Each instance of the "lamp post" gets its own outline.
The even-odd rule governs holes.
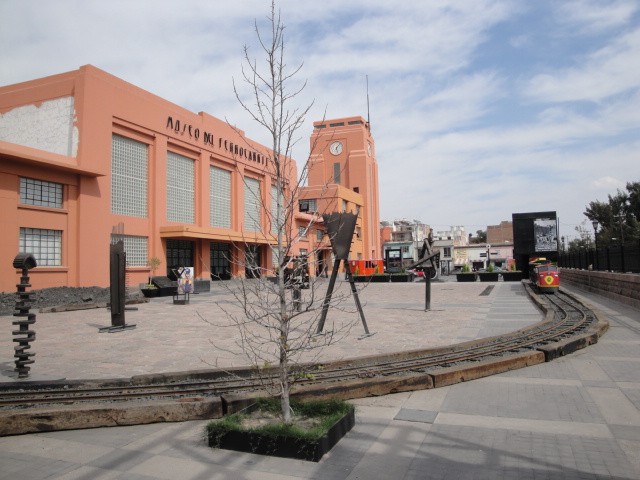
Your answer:
[[[597,239],[598,227],[599,225],[597,220],[592,220],[592,224],[594,231],[594,240],[595,246],[594,265],[596,270],[598,270],[598,248]]]

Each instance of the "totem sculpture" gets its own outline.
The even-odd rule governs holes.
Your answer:
[[[36,321],[36,315],[33,313],[29,313],[31,306],[31,293],[25,290],[30,286],[29,281],[28,270],[37,266],[36,261],[32,254],[24,253],[19,253],[15,258],[13,262],[13,267],[22,270],[20,282],[17,286],[17,297],[14,316],[18,318],[11,323],[14,325],[19,326],[19,330],[15,330],[11,333],[16,336],[13,341],[19,345],[14,346],[15,370],[18,374],[18,378],[27,378],[29,375],[30,365],[36,361],[32,358],[36,354],[32,352],[26,352],[31,348],[31,344],[35,339],[35,331],[30,328]]]

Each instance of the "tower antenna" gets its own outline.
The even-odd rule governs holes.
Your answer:
[[[366,75],[366,88],[367,108],[367,122],[369,126],[369,129],[371,129],[370,120],[369,99],[369,92],[368,79],[368,75]]]

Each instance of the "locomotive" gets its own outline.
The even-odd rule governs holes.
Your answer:
[[[558,266],[544,258],[532,258],[529,262],[529,268],[530,280],[532,284],[539,292],[555,294],[560,285]]]

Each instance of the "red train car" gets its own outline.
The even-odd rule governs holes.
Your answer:
[[[535,258],[530,260],[529,265],[529,270],[531,283],[541,292],[554,294],[559,288],[560,284],[559,271],[557,265],[543,258]]]

